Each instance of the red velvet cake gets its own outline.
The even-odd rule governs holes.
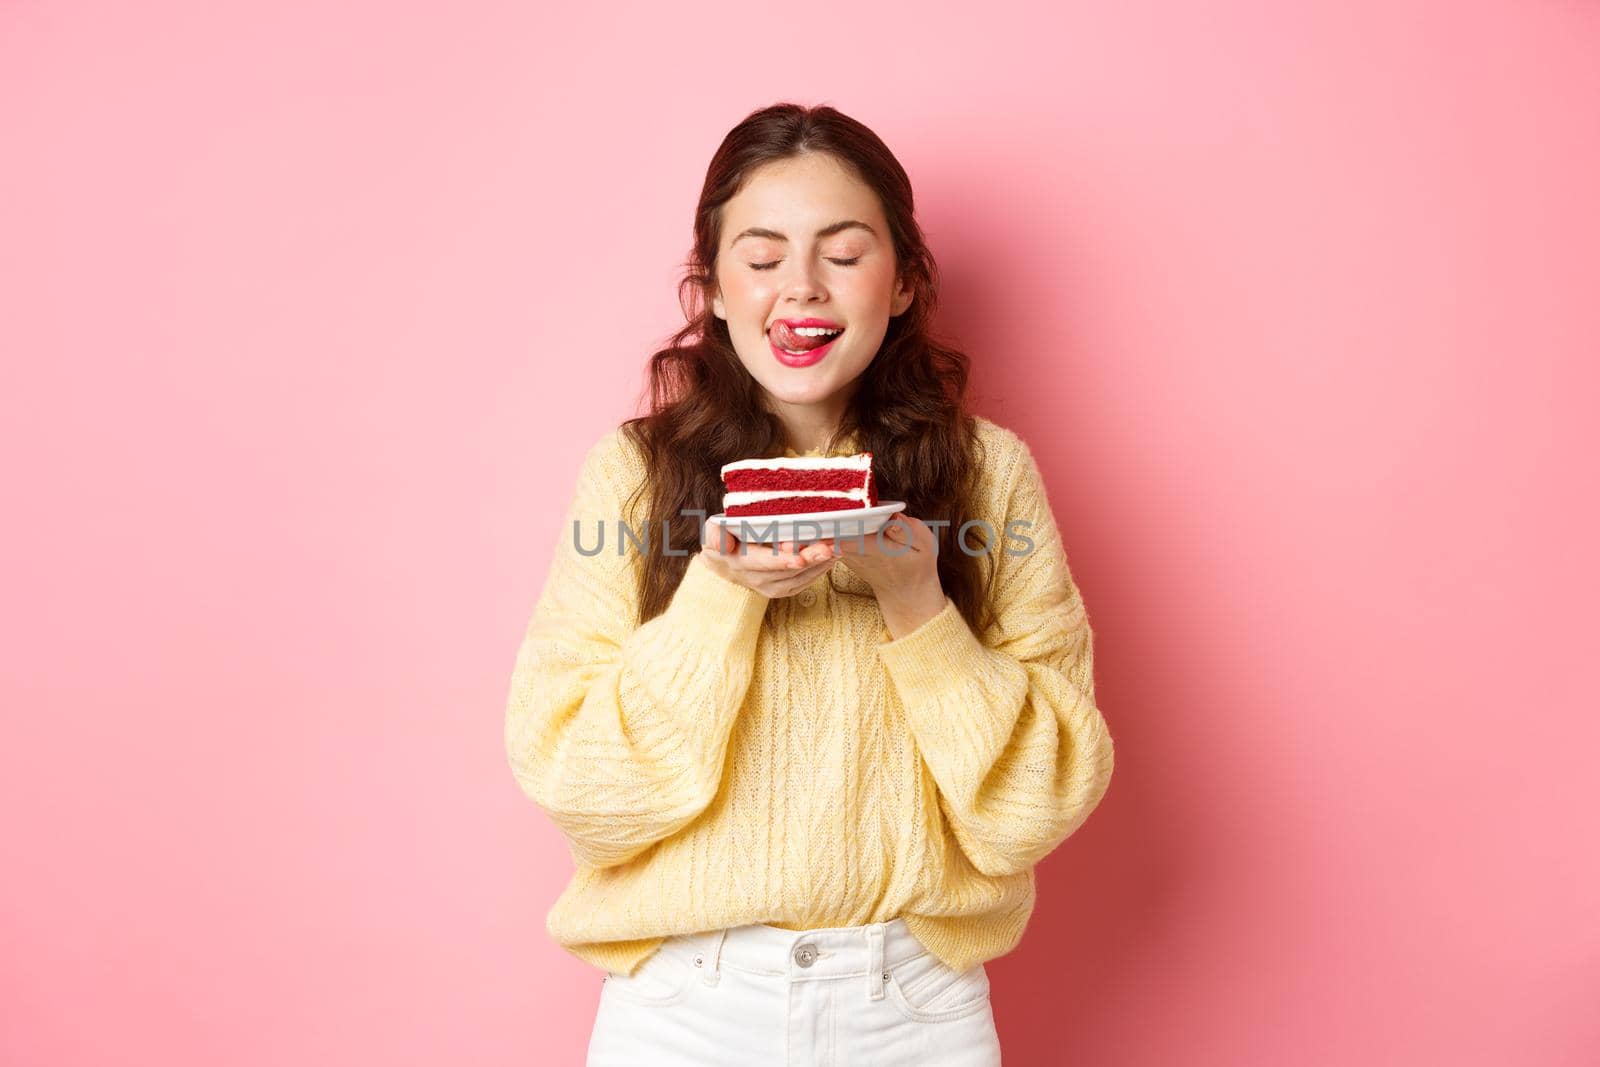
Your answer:
[[[723,510],[727,517],[784,515],[862,509],[878,505],[869,451],[847,456],[807,456],[741,460],[726,464],[720,469],[724,485]]]

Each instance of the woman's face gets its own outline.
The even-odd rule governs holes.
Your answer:
[[[891,319],[911,305],[912,293],[898,282],[893,242],[877,195],[828,153],[809,153],[763,165],[752,173],[738,193],[724,205],[721,243],[718,250],[713,313],[727,322],[731,340],[743,365],[766,391],[777,413],[810,424],[837,422],[855,381],[875,357]],[[816,319],[844,329],[817,356],[787,356],[774,328],[782,320]]]

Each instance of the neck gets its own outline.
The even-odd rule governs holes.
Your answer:
[[[801,452],[824,449],[838,431],[845,409],[847,397],[839,396],[820,404],[792,405],[774,402],[772,409],[783,425],[786,447]]]
[[[814,435],[803,435],[797,436],[791,432],[786,435],[786,447],[801,453],[824,450],[831,439],[833,431],[829,430],[825,432],[819,432]]]

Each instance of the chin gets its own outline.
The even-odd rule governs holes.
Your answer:
[[[794,405],[814,404],[828,399],[838,391],[838,386],[831,381],[808,383],[807,387],[798,389],[791,383],[761,383],[768,394],[777,400]]]

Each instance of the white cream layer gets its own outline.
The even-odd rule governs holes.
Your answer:
[[[770,500],[794,497],[805,499],[810,498],[839,498],[859,501],[864,504],[868,501],[866,488],[844,491],[834,490],[758,491],[745,491],[726,493],[723,498],[724,508],[738,506]]]
[[[829,457],[813,456],[762,458],[734,461],[722,466],[721,471],[725,474],[730,471],[757,469],[802,470],[833,469],[867,471],[871,466],[871,454],[859,453],[854,455]]]

